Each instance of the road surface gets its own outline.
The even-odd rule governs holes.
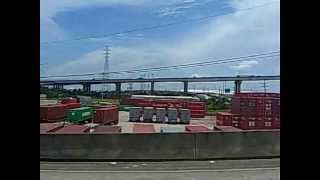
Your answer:
[[[40,162],[40,180],[59,180],[63,179],[70,180],[85,180],[89,179],[93,180],[128,180],[154,179],[169,180],[209,180],[213,179],[230,180],[251,180],[255,179],[262,180],[273,180],[280,179],[280,159],[267,159],[263,160],[234,160],[204,161],[180,161],[158,162]]]

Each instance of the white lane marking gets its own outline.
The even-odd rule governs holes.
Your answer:
[[[123,171],[119,170],[120,171],[107,171],[99,170],[101,171],[94,170],[90,171],[92,170],[40,170],[40,172],[48,172],[67,173],[178,173],[205,172],[226,172],[245,171],[249,171],[268,170],[280,170],[280,167],[275,167],[271,168],[252,168],[226,169],[221,169],[203,170],[161,170],[155,170],[151,171],[141,170]]]

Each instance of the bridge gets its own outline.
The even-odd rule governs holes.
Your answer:
[[[166,82],[182,82],[184,85],[184,93],[188,93],[188,83],[195,82],[214,82],[235,81],[235,88],[234,92],[237,93],[241,91],[241,85],[242,81],[253,81],[276,80],[280,80],[280,75],[264,76],[257,76],[251,75],[253,76],[236,76],[214,77],[194,77],[172,78],[148,78],[126,79],[94,79],[72,80],[40,80],[40,85],[52,86],[57,89],[63,89],[63,85],[83,85],[83,90],[87,92],[91,92],[91,84],[116,84],[116,91],[119,96],[121,92],[121,84],[126,83],[151,83],[151,93],[153,93],[155,89],[154,88],[155,83]]]

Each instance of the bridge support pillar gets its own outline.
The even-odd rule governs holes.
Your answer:
[[[188,93],[188,81],[184,81],[183,84],[184,82],[184,93]]]
[[[236,80],[235,83],[235,87],[234,91],[235,95],[236,93],[240,93],[241,91],[241,85],[242,81],[240,80]]]
[[[83,91],[85,92],[89,92],[87,93],[91,92],[91,85],[89,84],[83,84]]]
[[[115,83],[116,87],[115,89],[116,93],[116,96],[119,97],[120,97],[121,93],[121,83]]]
[[[155,93],[154,92],[154,86],[155,82],[152,81],[151,84],[151,94]]]
[[[53,88],[56,89],[62,90],[63,88],[63,84],[55,84],[54,83]]]

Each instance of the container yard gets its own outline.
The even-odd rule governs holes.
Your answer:
[[[74,160],[163,160],[190,160],[246,158],[267,157],[280,157],[280,112],[277,108],[280,103],[280,95],[273,94],[269,95],[257,94],[237,94],[232,97],[234,102],[228,111],[218,112],[214,115],[205,113],[206,107],[205,103],[196,100],[179,102],[168,99],[164,101],[160,98],[156,98],[156,102],[136,106],[130,105],[127,111],[119,110],[119,104],[84,103],[68,99],[67,101],[57,100],[57,104],[45,105],[40,105],[40,159],[49,160],[53,159]],[[68,108],[68,104],[74,104],[80,103],[80,108]],[[272,117],[267,113],[260,113],[272,111]],[[246,108],[250,109],[249,114]]]
[[[240,93],[233,95],[230,112],[217,112],[216,115],[206,115],[205,110],[205,104],[197,99],[185,97],[181,98],[170,98],[166,96],[162,96],[158,97],[154,96],[133,96],[126,101],[131,103],[131,107],[128,107],[128,111],[119,111],[118,105],[110,104],[82,104],[75,99],[71,98],[66,98],[55,104],[45,105],[40,105],[40,115],[41,133],[67,132],[68,130],[73,131],[72,125],[76,127],[84,126],[89,128],[81,133],[89,133],[95,132],[104,133],[156,133],[179,132],[201,132],[224,131],[230,131],[279,129],[280,127],[280,94],[274,93]]]

